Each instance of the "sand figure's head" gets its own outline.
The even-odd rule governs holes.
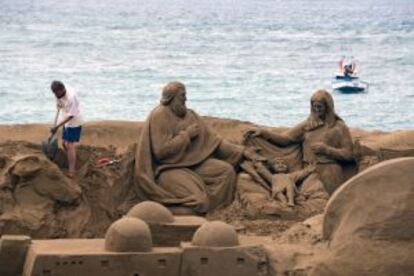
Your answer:
[[[272,168],[275,173],[287,173],[289,170],[288,164],[286,163],[285,159],[279,157],[275,157],[277,158],[272,159],[270,163]]]
[[[161,100],[161,104],[167,106],[169,106],[173,113],[179,117],[183,117],[185,116],[187,112],[186,101],[186,89],[184,84],[180,82],[176,81],[172,82],[170,82],[163,88]]]
[[[81,194],[80,188],[69,180],[60,170],[56,165],[51,162],[43,155],[27,155],[20,158],[16,158],[7,171],[7,184],[14,192],[14,196],[19,205],[25,206],[30,205],[35,205],[39,202],[34,198],[38,198],[40,203],[45,199],[66,203],[76,203]],[[29,187],[32,192],[29,192]]]
[[[341,119],[340,117],[336,115],[334,108],[334,102],[332,97],[330,93],[325,90],[317,90],[312,96],[310,101],[311,107],[311,113],[308,119],[307,126],[306,125],[307,130],[312,130],[326,124],[329,128],[335,125],[336,120]]]
[[[64,85],[61,81],[53,81],[51,84],[51,89],[54,94],[56,97],[56,98],[60,99],[66,95],[66,89]]]

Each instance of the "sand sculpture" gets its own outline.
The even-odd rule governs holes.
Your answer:
[[[213,222],[208,222],[204,224],[196,231],[192,240],[192,245],[197,246],[202,246],[225,247],[238,246],[239,242],[237,234],[233,227],[223,222],[219,221],[211,221]]]
[[[295,210],[287,208],[283,204],[263,202],[265,196],[256,196],[256,199],[250,199],[252,188],[258,194],[262,194],[264,189],[249,187],[254,180],[244,176],[239,178],[241,196],[245,201],[262,200],[262,209],[268,208],[268,212],[284,216],[294,213],[296,217],[299,213],[305,216],[316,213],[320,213],[323,209],[328,198],[328,194],[332,194],[344,181],[343,163],[354,162],[353,149],[353,144],[349,129],[344,122],[335,112],[332,96],[326,91],[318,90],[311,98],[311,114],[306,120],[294,127],[282,133],[275,133],[262,128],[250,128],[245,135],[245,145],[258,149],[260,153],[271,160],[278,156],[286,159],[288,165],[294,172],[310,166],[315,166],[315,172],[306,177],[297,187],[297,194],[295,198],[299,206]]]
[[[27,275],[65,275],[69,274],[86,275],[201,275],[272,275],[405,275],[414,269],[414,227],[412,218],[414,211],[414,188],[412,180],[414,176],[414,157],[394,159],[380,163],[351,178],[333,194],[329,201],[324,214],[307,220],[297,227],[293,227],[280,238],[270,242],[266,239],[265,246],[253,245],[244,238],[240,239],[232,227],[222,222],[205,222],[195,233],[191,243],[183,243],[175,247],[162,247],[150,246],[149,241],[152,233],[146,223],[136,218],[127,217],[113,223],[109,229],[105,239],[67,240],[33,240],[20,236],[3,236],[0,241],[0,261],[6,260],[10,266],[0,266],[2,275],[23,271]],[[103,247],[111,241],[122,244],[115,251],[110,247]],[[136,249],[128,247],[135,243],[147,242],[143,250],[139,245]],[[120,235],[112,236],[114,228],[118,230]],[[138,234],[145,233],[144,238]]]
[[[154,246],[179,246],[181,242],[187,241],[185,242],[191,241],[196,230],[207,221],[206,219],[196,216],[189,216],[187,215],[173,216],[172,212],[164,206],[159,203],[151,201],[144,201],[135,205],[127,212],[126,217],[138,218],[148,224],[152,233],[152,238]]]
[[[326,208],[324,215],[322,236],[325,241],[329,242],[329,253],[325,255],[317,262],[311,275],[405,275],[414,269],[414,169],[414,158],[399,158],[383,162],[368,169],[352,178],[332,196]]]
[[[174,222],[174,217],[171,212],[167,208],[160,204],[152,201],[145,201],[136,205],[128,211],[127,216],[132,217],[138,218],[148,223],[155,223],[159,224],[172,223]]]
[[[80,147],[80,153],[82,168],[75,182],[67,178],[61,170],[65,165],[52,163],[41,154],[39,145],[21,141],[1,141],[0,146],[0,275],[15,275],[24,270],[27,275],[92,275],[97,272],[101,275],[119,275],[119,271],[128,270],[129,275],[211,275],[212,271],[217,275],[283,275],[289,273],[308,275],[402,275],[414,270],[413,215],[413,158],[399,159],[394,158],[414,155],[413,131],[380,132],[352,131],[353,138],[360,140],[353,149],[360,173],[351,179],[332,194],[324,214],[293,226],[279,238],[259,237],[250,230],[237,227],[238,231],[248,231],[249,236],[235,235],[234,228],[221,222],[207,222],[204,218],[192,216],[173,216],[169,208],[154,202],[141,202],[128,212],[118,210],[118,206],[128,199],[117,192],[126,187],[135,195],[135,204],[148,198],[148,194],[134,184],[138,163],[134,163],[136,150],[126,144],[135,142],[132,137],[135,130],[122,141],[111,138],[111,134],[104,135],[105,141],[98,140],[105,128],[115,135],[120,132],[126,133],[137,125],[142,134],[146,128],[137,123],[125,124],[126,128],[118,127],[113,131],[109,122],[90,126],[85,133],[86,143],[105,145],[110,140],[117,147],[123,147],[124,154],[115,157],[121,161],[117,164],[101,168],[94,166],[95,158],[114,153],[92,146]],[[295,197],[295,207],[291,208],[275,204],[276,200],[269,201],[268,193],[249,176],[241,172],[238,177],[238,213],[249,210],[249,204],[262,208],[260,212],[273,215],[272,221],[279,221],[275,217],[299,219],[321,212],[328,201],[328,195],[321,181],[308,187],[317,188],[312,193]],[[208,157],[216,159],[222,144],[242,144],[242,133],[253,124],[231,120],[197,117],[211,134],[217,132],[224,138]],[[247,135],[246,146],[261,146],[261,153],[267,158],[283,156],[291,169],[297,171],[301,169],[304,158],[301,149],[303,143],[280,147],[263,138]],[[35,126],[19,126],[16,133],[8,125],[6,133],[0,125],[0,137],[36,137]],[[98,239],[32,240],[28,237],[12,236],[5,234],[25,234],[40,238],[88,237]],[[345,165],[348,161],[322,165],[322,171]],[[233,176],[235,172],[233,165],[247,158],[242,150],[231,167]],[[248,245],[247,239],[265,245],[266,251],[261,247]],[[271,132],[283,135],[292,131],[277,129]],[[337,118],[336,123],[346,128],[343,122]],[[260,220],[251,222],[265,227]],[[322,175],[312,177],[318,180],[324,180]],[[225,220],[234,223],[229,215]],[[226,209],[216,211],[225,214]]]
[[[185,206],[197,213],[204,213],[212,209],[231,203],[234,197],[236,186],[236,175],[234,167],[243,157],[250,158],[257,158],[253,152],[246,150],[242,146],[233,144],[217,136],[195,112],[186,108],[186,90],[184,84],[177,82],[171,82],[164,87],[161,99],[161,104],[152,111],[145,124],[138,143],[135,168],[136,189],[138,194],[144,194],[148,199],[168,205]]]
[[[66,228],[66,218],[68,214],[64,211],[74,207],[82,208],[81,199],[81,190],[79,186],[68,179],[62,172],[59,167],[52,163],[44,155],[27,143],[14,143],[11,142],[0,146],[0,191],[1,189],[0,198],[0,233],[29,234],[33,237],[57,237],[65,235],[70,228]],[[82,215],[78,214],[77,220],[82,220]]]
[[[414,194],[413,177],[414,157],[409,158],[399,158],[380,163],[351,178],[332,195],[323,214],[311,218],[295,225],[285,232],[277,239],[266,247],[268,255],[271,260],[271,275],[278,275],[372,275],[407,275],[414,269],[414,227],[413,223],[414,205]]]
[[[205,276],[213,274],[220,276],[234,275],[247,276],[269,276],[269,264],[263,246],[257,245],[240,245],[237,234],[231,226],[221,222],[207,222],[195,233],[192,243],[182,243],[173,247],[162,247],[152,246],[151,239],[152,234],[150,229],[144,221],[131,217],[126,217],[114,222],[109,228],[104,239],[50,240],[31,240],[27,237],[21,236],[4,236],[0,241],[0,258],[14,260],[9,267],[0,266],[0,275],[9,276],[22,273],[27,276],[44,275],[52,275],[61,276],[75,274],[80,276],[107,275],[135,275],[196,276]]]
[[[115,222],[109,227],[105,236],[105,250],[109,251],[118,252],[148,252],[152,250],[152,238],[150,230],[147,224],[143,221],[137,218],[127,217],[119,220]]]
[[[267,141],[276,146],[287,146],[291,144],[300,144],[302,148],[302,165],[307,166],[312,164],[316,165],[317,173],[327,192],[331,194],[343,183],[344,179],[341,162],[349,162],[353,161],[353,144],[349,129],[341,118],[335,113],[333,100],[331,95],[325,90],[318,90],[311,98],[311,113],[308,119],[294,127],[288,131],[280,134],[273,133],[262,129],[254,129],[247,131],[247,138],[253,137],[258,137]],[[306,183],[304,183],[302,188],[306,189]]]

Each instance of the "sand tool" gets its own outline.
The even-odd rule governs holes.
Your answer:
[[[43,153],[51,160],[54,160],[56,156],[58,149],[58,143],[57,132],[55,132],[50,135],[47,140],[43,140],[41,145]],[[58,109],[56,113],[53,126],[56,127],[58,118],[59,117],[60,109]]]
[[[96,161],[96,167],[100,167],[98,168],[104,167],[115,164],[119,163],[121,161],[120,159],[116,159],[109,157],[101,157],[103,158],[98,158]]]

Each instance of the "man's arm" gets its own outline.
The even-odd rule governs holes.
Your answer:
[[[65,119],[55,126],[51,128],[51,133],[54,134],[55,134],[60,127],[68,122],[73,119],[74,116],[69,116],[65,118]]]

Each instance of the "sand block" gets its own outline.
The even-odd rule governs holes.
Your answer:
[[[191,243],[182,243],[181,245],[183,252],[181,271],[181,276],[208,276],[212,275],[219,276],[229,276],[233,275],[242,276],[262,276],[269,275],[269,264],[266,252],[262,245],[246,245],[231,247],[200,247],[191,245]]]
[[[120,276],[124,275],[133,276],[162,275],[169,276],[180,276],[181,252],[180,248],[153,248],[151,252],[126,252],[118,253],[105,251],[103,239],[67,239],[63,240],[34,240],[28,252],[24,269],[24,275],[32,276],[36,275],[49,276],[47,275],[60,276],[74,275],[79,276]]]
[[[410,157],[408,158],[400,158],[382,162],[366,170],[350,179],[336,191],[329,201],[326,207],[323,225],[323,238],[332,242],[332,244],[341,244],[351,238],[368,238],[374,240],[406,240],[414,238],[414,158]]]
[[[173,223],[148,223],[151,230],[153,242],[153,246],[179,246],[181,242],[191,241],[192,238],[196,230],[203,224],[208,220],[201,217],[195,216],[175,216]]]
[[[28,248],[31,242],[31,238],[27,236],[19,235],[3,235],[0,240],[0,275],[5,276],[11,276],[20,275],[22,271]]]

